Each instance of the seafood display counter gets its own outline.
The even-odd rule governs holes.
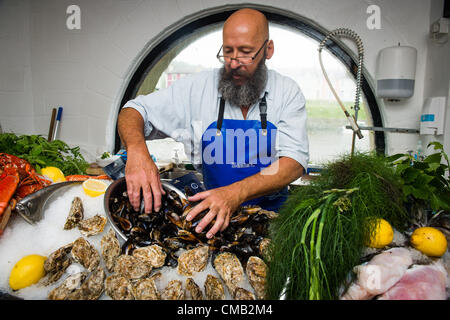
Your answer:
[[[267,237],[269,221],[276,213],[263,210],[259,207],[242,207],[233,216],[228,229],[209,241],[202,232],[198,234],[192,231],[205,212],[201,213],[198,218],[190,222],[185,220],[186,213],[196,204],[186,202],[186,193],[169,184],[166,179],[174,180],[186,172],[176,171],[162,175],[162,183],[166,192],[160,212],[148,214],[134,211],[128,201],[125,179],[121,178],[109,184],[105,194],[92,199],[84,194],[80,185],[73,186],[51,199],[43,209],[42,220],[32,225],[16,214],[4,235],[0,254],[8,258],[0,266],[3,275],[0,279],[2,299],[139,299],[254,299],[263,297],[266,266],[262,258],[264,247],[269,242]],[[45,276],[37,283],[14,292],[8,285],[7,276],[17,258],[31,252],[47,257],[44,264]],[[30,244],[19,243],[14,254],[5,248],[25,233],[40,239]]]

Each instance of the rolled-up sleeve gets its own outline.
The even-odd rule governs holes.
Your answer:
[[[306,171],[309,158],[309,145],[306,122],[307,122],[306,107],[305,108],[306,102],[304,96],[297,84],[293,81],[289,81],[286,85],[290,88],[286,92],[284,105],[281,112],[280,119],[277,125],[278,133],[278,146],[277,150],[278,157],[288,157],[293,159],[300,163]]]
[[[174,83],[166,89],[156,91],[147,95],[140,95],[126,103],[122,108],[132,108],[140,113],[144,121],[144,135],[148,137],[154,128],[175,139],[176,133],[181,129],[186,128],[189,120],[188,112],[186,112],[190,100],[189,95],[191,88],[192,80],[183,78]]]

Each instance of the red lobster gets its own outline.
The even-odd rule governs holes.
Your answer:
[[[50,181],[37,175],[35,170],[28,161],[12,155],[4,153],[0,153],[0,219],[11,200],[11,208],[14,209],[16,202],[28,195],[45,187],[52,183]]]

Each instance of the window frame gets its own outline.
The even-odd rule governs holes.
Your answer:
[[[127,102],[135,97],[142,83],[150,71],[157,63],[161,59],[172,49],[184,41],[189,40],[194,32],[207,32],[219,24],[222,24],[233,12],[244,7],[250,7],[258,10],[265,14],[269,22],[275,23],[280,25],[294,29],[317,41],[318,45],[325,37],[328,31],[312,21],[304,17],[282,9],[260,5],[228,5],[220,7],[208,9],[197,13],[184,20],[185,24],[178,24],[174,27],[166,29],[157,37],[159,40],[153,40],[153,46],[139,64],[130,79],[122,97],[119,108],[118,113]],[[384,127],[379,105],[375,95],[375,91],[371,86],[367,76],[367,70],[363,69],[361,77],[361,89],[365,97],[372,121],[374,127]],[[344,65],[356,80],[357,66],[357,58],[349,48],[341,41],[330,39],[325,48],[344,64]],[[384,131],[374,131],[375,152],[384,155],[386,148]],[[121,143],[116,123],[114,151],[118,152],[121,147]]]

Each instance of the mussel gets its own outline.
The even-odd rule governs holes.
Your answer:
[[[199,223],[210,210],[205,210],[200,213],[191,221],[187,221],[186,217],[190,210],[196,206],[198,202],[189,202],[184,199],[176,192],[164,186],[166,193],[162,197],[162,206],[159,212],[144,213],[135,211],[131,205],[126,192],[121,193],[110,201],[110,209],[112,220],[127,238],[126,242],[122,246],[122,253],[131,255],[134,249],[155,244],[161,246],[166,253],[165,265],[174,267],[178,264],[176,252],[182,249],[191,249],[200,244],[208,245],[211,252],[231,252],[236,254],[244,265],[249,256],[260,256],[259,244],[263,238],[267,237],[269,222],[271,216],[258,206],[248,206],[239,208],[231,217],[228,228],[218,233],[211,239],[206,238],[206,232],[216,222],[214,218],[201,233],[196,233],[195,229]],[[185,190],[186,196],[193,195],[192,190]]]

